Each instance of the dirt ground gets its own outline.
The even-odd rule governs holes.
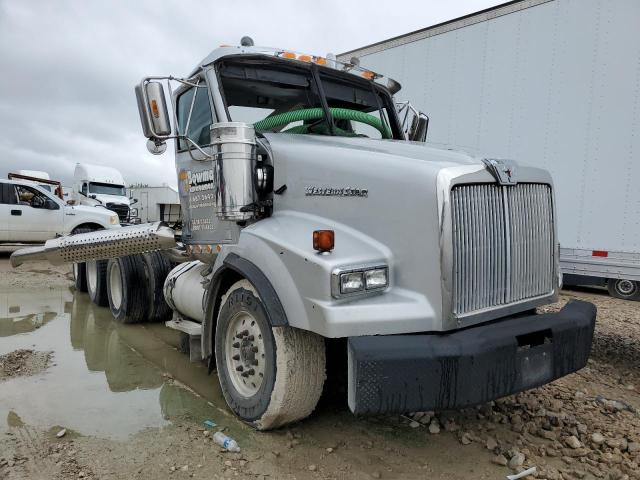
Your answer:
[[[187,356],[178,352],[179,339],[161,325],[116,326],[105,309],[91,305],[84,294],[74,292],[69,268],[34,264],[11,270],[6,253],[0,253],[0,356],[0,435],[0,479],[70,479],[160,479],[164,478],[337,479],[405,478],[410,479],[498,479],[533,466],[538,469],[531,478],[566,479],[640,479],[640,371],[640,304],[611,299],[603,290],[565,290],[557,307],[574,298],[595,302],[598,308],[597,329],[591,359],[585,369],[543,387],[463,411],[358,418],[352,415],[334,392],[327,392],[315,413],[304,422],[273,432],[257,433],[234,418],[224,406],[215,375],[208,376],[204,365],[189,363]],[[204,428],[203,420],[212,420],[241,445],[242,453],[225,453],[211,441],[211,430]]]

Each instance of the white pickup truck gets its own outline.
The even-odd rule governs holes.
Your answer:
[[[118,215],[103,207],[71,206],[66,204],[52,193],[31,182],[24,181],[0,179],[0,243],[42,243],[57,236],[93,230],[116,228],[120,227]]]

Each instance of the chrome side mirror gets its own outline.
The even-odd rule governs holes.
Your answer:
[[[410,102],[406,101],[407,102],[401,102],[396,104],[398,116],[402,121],[402,129],[407,140],[419,142],[425,142],[427,134],[429,122],[429,117],[412,106]]]
[[[429,117],[421,113],[418,115],[413,117],[412,123],[408,133],[408,140],[420,142],[425,142],[427,134],[429,119]]]
[[[143,82],[135,87],[135,91],[140,118],[144,136],[149,139],[158,140],[168,136],[172,133],[171,124],[166,101],[164,90],[162,83],[155,81]]]

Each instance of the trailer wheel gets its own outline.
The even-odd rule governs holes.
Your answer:
[[[269,430],[307,417],[314,409],[320,397],[325,377],[325,351],[323,338],[316,334],[291,327],[271,327],[267,319],[265,307],[253,286],[246,280],[241,280],[232,285],[222,298],[217,321],[215,340],[215,353],[219,380],[226,402],[236,415],[259,430]]]
[[[124,323],[140,323],[146,319],[148,303],[147,298],[147,289],[142,256],[137,254],[108,260],[107,269],[107,277],[109,306],[113,316],[118,321]]]
[[[635,301],[640,301],[640,283],[636,281],[624,279],[609,279],[607,283],[608,290],[610,295],[616,298]]]
[[[87,291],[92,302],[99,306],[108,306],[107,280],[106,276],[107,264],[107,260],[99,260],[95,261],[89,261],[85,262],[85,271]]]
[[[73,276],[75,284],[76,289],[80,292],[87,292],[87,287],[86,274],[85,263],[74,263],[72,268],[73,272]],[[75,229],[71,233],[72,235],[82,233],[86,233],[92,231],[89,227],[80,227]]]
[[[148,312],[147,319],[151,322],[156,322],[166,320],[171,317],[172,311],[168,304],[166,303],[163,292],[164,282],[172,266],[169,260],[159,252],[154,252],[142,254],[143,266],[148,288]]]

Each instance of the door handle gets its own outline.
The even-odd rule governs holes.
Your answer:
[[[14,216],[21,216],[22,214],[22,210],[11,210],[11,215]]]

